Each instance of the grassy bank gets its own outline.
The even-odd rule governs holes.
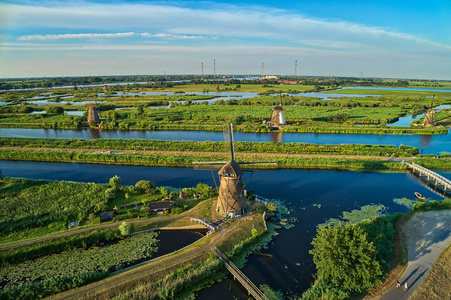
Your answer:
[[[13,160],[28,161],[51,162],[72,162],[96,164],[154,166],[193,167],[193,162],[211,161],[213,160],[222,161],[229,158],[229,154],[225,153],[221,154],[208,153],[200,154],[193,154],[188,152],[184,154],[165,153],[149,154],[150,155],[127,153],[120,154],[102,153],[88,153],[76,151],[22,150],[2,150],[0,153],[0,160]],[[253,154],[246,155],[244,154],[236,161],[257,162],[274,162],[278,165],[270,164],[255,165],[246,168],[257,169],[321,169],[344,170],[406,170],[405,166],[399,163],[380,159],[359,157],[342,157],[344,158],[323,156],[321,157],[302,157],[282,155],[276,155],[272,156]]]
[[[89,140],[75,139],[30,138],[14,138],[0,137],[0,147],[39,148],[72,149],[128,150],[159,151],[196,152],[228,152],[229,143],[224,142],[218,142],[170,141],[154,140],[132,139],[93,139]],[[366,145],[358,144],[324,145],[301,143],[256,142],[234,142],[235,152],[246,153],[266,153],[289,154],[322,154],[345,155],[386,156],[410,157],[419,154],[419,149],[411,146],[402,146],[398,147],[390,145]]]

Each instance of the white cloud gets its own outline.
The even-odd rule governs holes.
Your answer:
[[[23,41],[38,40],[42,41],[47,40],[72,39],[82,39],[105,38],[117,38],[134,36],[136,34],[133,32],[126,32],[124,33],[90,33],[68,34],[59,34],[55,35],[51,34],[45,35],[31,35],[19,36],[16,40]]]
[[[263,62],[269,71],[272,60],[276,62],[303,60],[307,74],[320,74],[339,75],[349,71],[353,76],[364,70],[366,75],[370,76],[370,69],[378,70],[379,74],[396,74],[404,68],[404,73],[431,70],[429,77],[434,78],[435,72],[445,78],[449,76],[451,57],[451,45],[432,41],[412,35],[381,27],[334,20],[315,19],[296,12],[259,7],[226,5],[210,2],[206,5],[193,7],[193,1],[186,5],[182,1],[162,2],[158,1],[98,3],[81,0],[68,1],[54,0],[31,1],[23,0],[22,4],[0,3],[0,32],[9,34],[7,40],[17,42],[8,44],[0,42],[0,50],[10,58],[17,57],[16,63],[20,65],[23,58],[34,56],[24,52],[29,51],[44,56],[46,50],[63,57],[77,53],[89,61],[90,55],[103,52],[108,55],[118,54],[121,58],[139,54],[152,55],[154,66],[161,65],[160,71],[174,68],[173,73],[186,71],[176,69],[188,63],[186,57],[197,62],[216,59],[230,65],[235,61],[251,62],[258,67]],[[88,39],[105,39],[101,45],[89,43]],[[77,33],[73,32],[114,32],[110,33]],[[113,38],[132,37],[124,41]],[[15,37],[13,32],[21,32],[21,36]],[[113,70],[115,63],[105,67]],[[117,68],[116,74],[122,73],[122,68]],[[41,35],[23,35],[37,32]],[[141,68],[141,64],[137,62],[134,67]],[[30,63],[40,63],[37,58]],[[60,34],[69,31],[73,34]],[[134,73],[130,65],[129,72]],[[187,68],[186,73],[193,72]],[[152,69],[148,74],[155,73]]]
[[[141,33],[141,36],[147,38],[153,37],[157,38],[170,39],[182,39],[186,40],[193,39],[207,39],[210,37],[195,35],[182,35],[172,34],[162,33],[152,34],[145,32],[146,33]]]

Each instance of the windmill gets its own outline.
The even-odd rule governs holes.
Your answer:
[[[245,213],[246,203],[246,199],[244,193],[245,188],[254,171],[247,171],[252,173],[250,175],[247,179],[246,183],[243,182],[244,171],[235,159],[235,155],[233,137],[233,127],[231,123],[228,127],[229,132],[231,157],[230,161],[208,162],[194,162],[192,164],[212,167],[219,164],[224,164],[218,172],[219,182],[220,180],[219,192],[216,210],[219,214],[226,218],[231,217],[235,217]],[[242,162],[241,165],[264,164],[277,164],[275,163],[268,163],[264,162],[258,163],[250,163]]]
[[[432,127],[436,125],[436,112],[433,108],[433,104],[434,96],[433,94],[431,104],[431,108],[428,110],[426,115],[422,124],[422,126],[428,127]]]
[[[97,105],[90,105],[88,108],[88,123],[91,122],[97,123],[100,122],[100,118],[99,116],[98,109]]]
[[[284,114],[282,106],[282,98],[281,93],[280,91],[279,97],[280,101],[280,105],[278,106],[273,107],[271,117],[269,121],[271,127],[278,128],[279,128],[284,125],[286,125]]]

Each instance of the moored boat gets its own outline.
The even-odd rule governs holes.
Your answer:
[[[417,192],[415,192],[415,196],[417,199],[417,200],[421,201],[425,201],[426,198],[424,196]]]

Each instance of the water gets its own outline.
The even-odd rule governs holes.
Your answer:
[[[164,230],[158,232],[158,238],[159,242],[158,247],[158,251],[152,257],[158,257],[173,252],[191,244],[198,240],[203,236],[200,232],[196,231],[186,230]]]
[[[84,116],[82,115],[86,112],[84,111],[65,111],[66,116],[67,115],[78,116]]]
[[[387,134],[381,135],[361,134],[293,133],[280,132],[260,133],[255,133],[235,132],[234,137],[235,141],[268,142],[275,142],[288,143],[293,142],[319,144],[361,144],[384,145],[396,145],[394,146],[406,145],[416,147],[424,154],[434,154],[438,155],[444,152],[451,152],[451,134],[437,135],[391,135]],[[0,128],[0,136],[5,137],[53,138],[95,139],[99,138],[118,139],[141,139],[160,140],[179,141],[183,140],[196,141],[224,141],[224,132],[196,131],[103,131],[94,129],[74,130],[40,129],[18,128]]]
[[[423,117],[427,114],[425,113],[417,115],[409,115],[402,117],[399,118],[399,120],[393,123],[389,124],[386,125],[389,127],[397,126],[400,127],[410,127],[410,123]],[[440,105],[434,108],[437,112],[444,109],[448,109],[451,108],[451,105],[444,104],[446,105]]]
[[[79,106],[87,104],[93,104],[98,102],[96,101],[75,101],[77,102],[63,100],[59,102],[50,102],[46,100],[31,100],[33,101],[28,101],[26,102],[30,105],[65,105],[68,103],[71,105],[75,106]]]
[[[350,86],[348,87],[344,87],[341,89],[361,89],[366,90],[364,89],[371,90],[388,90],[407,91],[428,91],[435,92],[433,91],[440,92],[451,92],[451,89],[446,89],[422,88],[406,88],[386,87],[361,87],[357,86],[357,87]]]
[[[316,226],[331,218],[339,218],[343,211],[348,211],[372,204],[383,204],[386,208],[386,213],[407,212],[408,208],[393,202],[395,198],[414,198],[414,192],[418,192],[431,199],[439,200],[444,198],[430,190],[409,173],[367,173],[340,171],[297,170],[275,170],[271,171],[255,171],[246,189],[255,191],[258,195],[268,198],[282,199],[292,210],[290,217],[294,217],[298,220],[294,227],[288,230],[282,229],[266,249],[260,251],[274,256],[270,258],[251,255],[242,271],[257,285],[267,284],[274,289],[280,289],[286,294],[300,294],[309,287],[311,275],[316,271],[311,256],[308,252],[311,248],[311,242],[316,233]],[[72,163],[48,163],[0,161],[0,167],[5,177],[24,177],[33,179],[70,180],[88,182],[107,183],[111,177],[118,174],[123,185],[131,185],[140,180],[152,180],[158,185],[178,187],[190,187],[202,182],[215,186],[211,171],[163,167],[159,168],[93,165]],[[246,292],[230,278],[198,293],[198,299],[231,299],[235,296],[241,299],[247,299]],[[444,177],[451,178],[451,173],[443,172]]]

